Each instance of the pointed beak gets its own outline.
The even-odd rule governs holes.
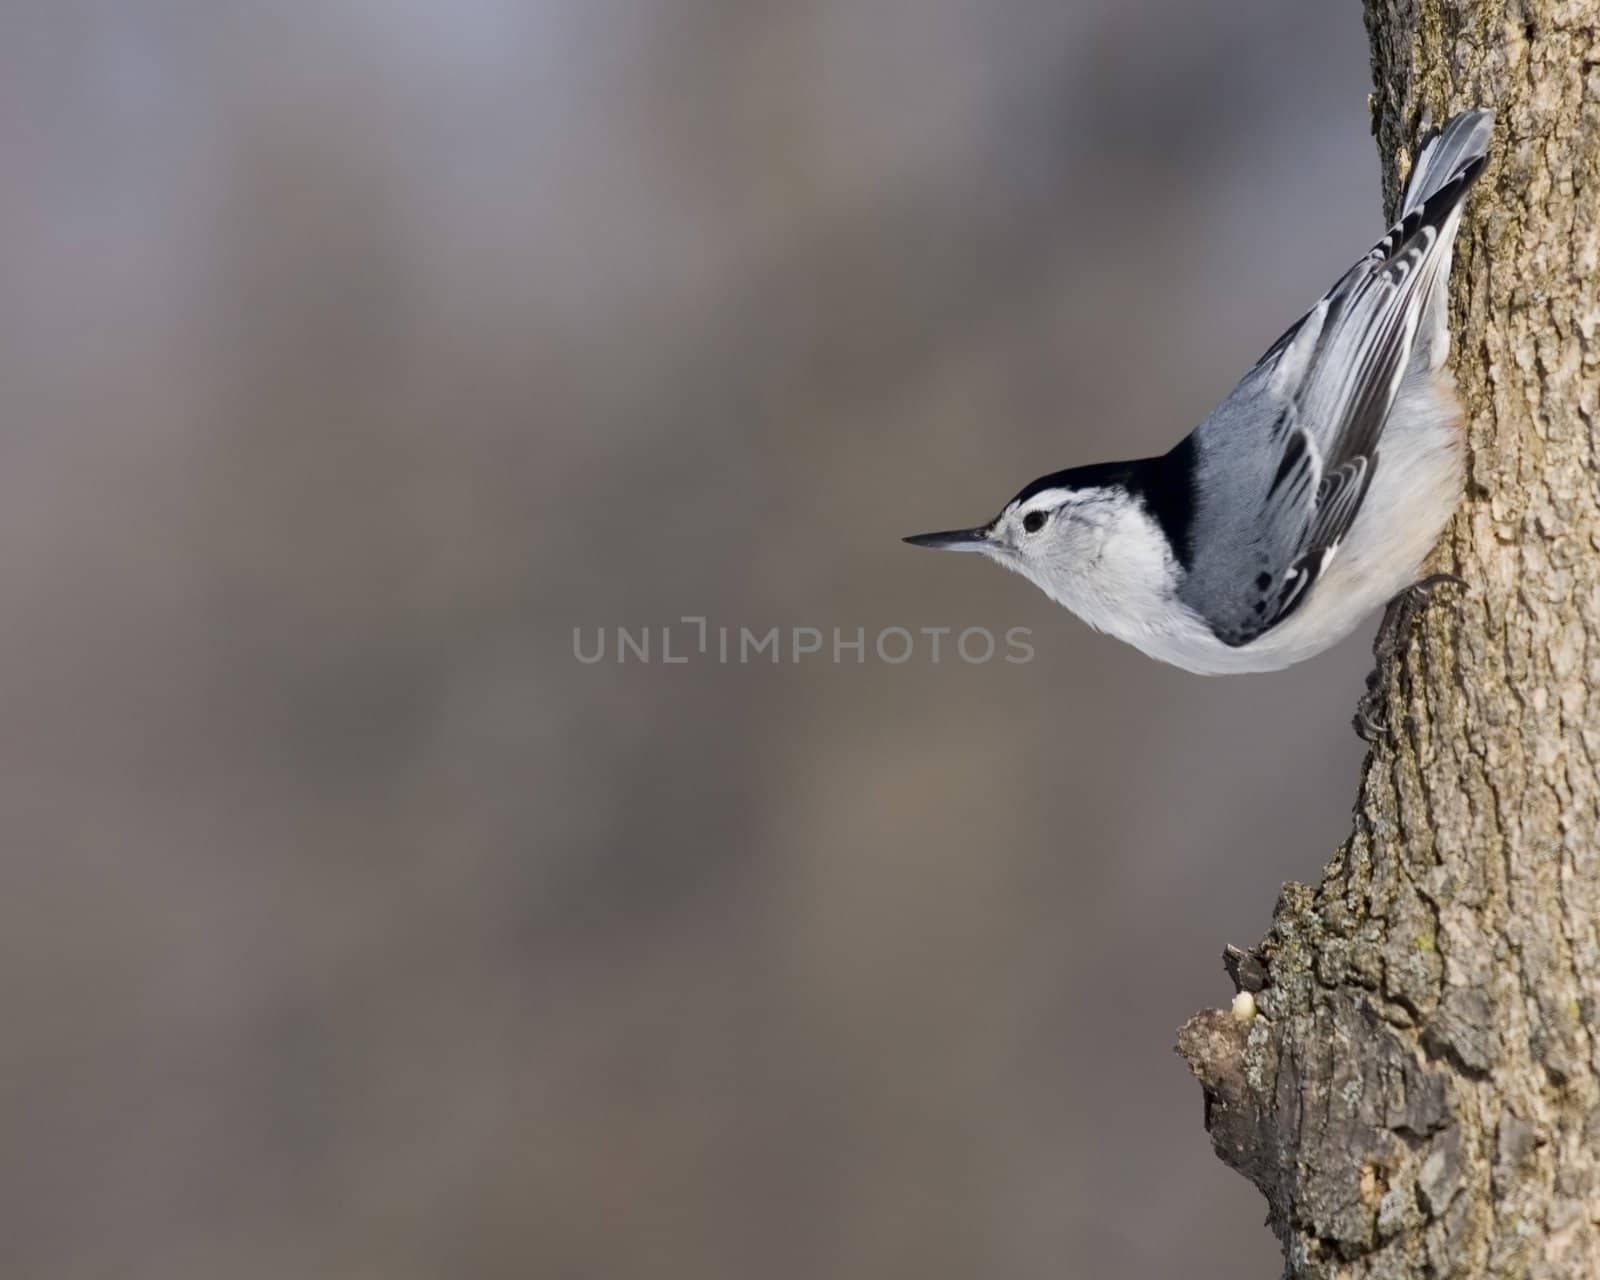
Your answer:
[[[903,541],[916,546],[953,551],[980,551],[990,545],[989,530],[988,526],[969,529],[928,533],[905,537]]]

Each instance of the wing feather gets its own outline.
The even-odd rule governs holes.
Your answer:
[[[1361,508],[1378,465],[1381,434],[1414,352],[1423,315],[1448,264],[1462,200],[1486,161],[1479,149],[1466,158],[1353,266],[1305,316],[1278,339],[1224,404],[1197,431],[1197,485],[1204,525],[1194,566],[1180,593],[1230,646],[1247,644],[1294,613],[1332,558]]]

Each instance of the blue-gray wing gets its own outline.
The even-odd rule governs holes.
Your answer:
[[[1419,339],[1444,322],[1429,311],[1444,307],[1443,288],[1463,198],[1483,167],[1491,121],[1485,112],[1454,119],[1417,162],[1419,179],[1441,147],[1457,159],[1450,171],[1435,165],[1421,187],[1407,193],[1406,214],[1304,317],[1275,343],[1229,397],[1195,432],[1193,554],[1179,595],[1227,645],[1246,645],[1294,613],[1332,559],[1362,505],[1379,461],[1382,431]]]

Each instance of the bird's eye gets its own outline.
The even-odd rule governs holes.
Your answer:
[[[1027,513],[1022,522],[1022,526],[1027,533],[1037,533],[1045,524],[1048,516],[1042,511],[1037,510]]]

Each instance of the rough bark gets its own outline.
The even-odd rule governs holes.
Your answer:
[[[1364,768],[1353,830],[1316,887],[1285,886],[1269,936],[1251,952],[1229,951],[1228,969],[1260,1009],[1250,1021],[1216,1009],[1196,1015],[1180,1032],[1180,1050],[1204,1088],[1206,1123],[1219,1156],[1262,1189],[1292,1277],[1350,1280],[1433,1277],[1600,1278],[1600,547],[1600,295],[1600,0],[1366,0],[1377,88],[1373,108],[1391,210],[1421,120],[1484,104],[1499,113],[1491,166],[1471,199],[1456,254],[1452,301],[1457,379],[1469,417],[1468,492],[1433,566],[1461,574],[1469,587],[1438,591],[1412,632],[1386,699],[1394,738],[1372,750]]]

